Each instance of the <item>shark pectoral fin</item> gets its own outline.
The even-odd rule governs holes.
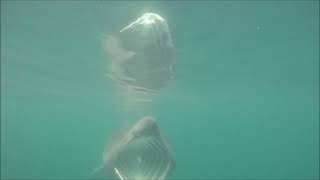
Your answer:
[[[96,168],[90,172],[90,179],[105,179],[106,177],[106,171],[104,166],[102,165],[100,165],[100,166]]]

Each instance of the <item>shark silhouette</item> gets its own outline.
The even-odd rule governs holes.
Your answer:
[[[147,180],[156,179],[165,179],[174,167],[175,165],[175,159],[168,143],[163,136],[156,122],[153,117],[148,116],[143,118],[125,131],[113,139],[110,144],[107,145],[103,154],[103,164],[100,168],[105,176],[101,176],[109,179],[132,180],[136,179],[139,180],[143,179]]]

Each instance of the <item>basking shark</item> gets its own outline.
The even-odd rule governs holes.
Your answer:
[[[137,19],[117,32],[107,35],[104,41],[104,47],[110,60],[110,68],[108,71],[107,76],[113,80],[114,84],[120,88],[121,96],[129,103],[133,100],[146,102],[150,101],[150,95],[156,94],[161,89],[167,86],[175,77],[176,52],[175,49],[167,21],[159,15],[155,13],[146,13]]]
[[[109,144],[107,145],[103,154],[103,164],[102,168],[105,172],[106,178],[124,180],[142,180],[140,179],[150,180],[154,179],[158,180],[165,179],[175,165],[175,159],[168,143],[163,136],[154,118],[148,116],[143,118],[118,136]]]

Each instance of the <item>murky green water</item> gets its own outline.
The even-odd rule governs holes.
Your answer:
[[[27,178],[54,179],[89,178],[91,171],[100,165],[103,148],[108,138],[128,124],[137,120],[148,113],[154,116],[174,150],[176,158],[176,166],[169,178],[176,179],[249,179],[319,179],[319,1],[239,1],[204,1],[200,2],[186,1],[160,2],[66,1],[50,2],[32,1],[1,1],[1,179],[18,179]],[[123,112],[117,92],[105,74],[109,62],[101,43],[105,34],[116,31],[148,11],[157,13],[167,20],[176,46],[178,57],[175,80],[155,98],[152,109],[147,112]]]

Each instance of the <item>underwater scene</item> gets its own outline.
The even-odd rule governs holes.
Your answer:
[[[124,1],[39,1],[1,0],[1,180],[30,179],[108,179],[127,180],[204,179],[221,180],[242,179],[263,180],[319,179],[319,1]]]

